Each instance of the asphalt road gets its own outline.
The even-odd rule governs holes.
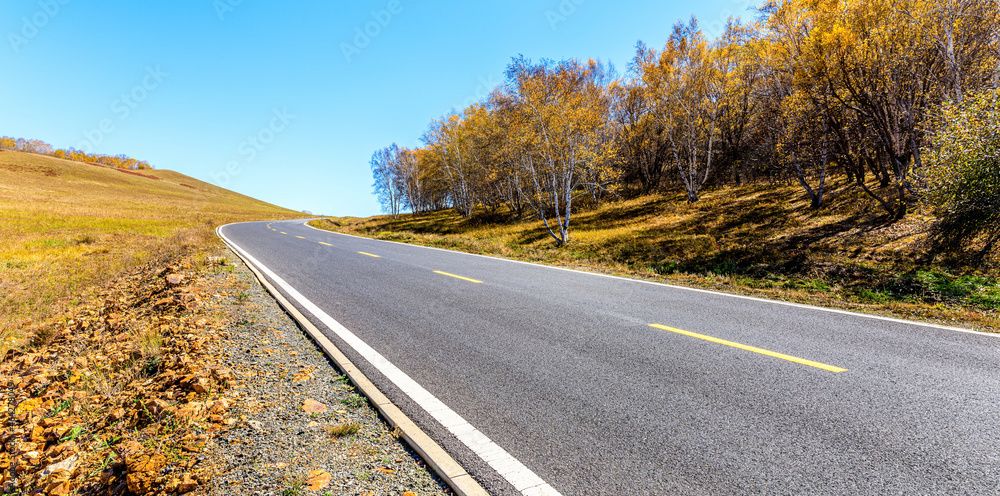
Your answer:
[[[226,225],[221,232],[496,444],[560,494],[682,494],[686,495],[791,494],[1000,494],[1000,337],[577,272],[319,231],[295,221]],[[314,322],[401,408],[445,448],[493,494],[521,494],[506,478],[379,370],[316,318]]]

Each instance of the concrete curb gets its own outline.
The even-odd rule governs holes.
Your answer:
[[[235,255],[239,257],[280,305],[307,333],[324,351],[350,379],[357,389],[374,405],[381,415],[428,464],[441,479],[459,496],[489,496],[488,492],[456,461],[385,396],[326,336],[276,289],[256,267],[249,263],[229,241],[220,234],[221,225],[217,230],[217,235]]]

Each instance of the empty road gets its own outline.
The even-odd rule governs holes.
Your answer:
[[[996,336],[629,280],[318,231],[298,221],[225,225],[219,232],[251,257],[301,299],[296,304],[389,398],[453,455],[492,494],[674,494],[691,495],[1000,494],[1000,339]]]

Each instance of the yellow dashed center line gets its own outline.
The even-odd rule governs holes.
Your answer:
[[[476,280],[453,274],[441,271],[434,271],[434,273],[451,277],[463,280],[474,283],[483,283],[483,281]]]
[[[712,342],[785,360],[825,370],[836,373],[847,371],[847,369],[788,355],[734,342],[671,327],[655,324],[651,324],[648,326]]]
[[[328,246],[334,246],[331,244],[323,242],[319,242],[319,244],[325,245]]]
[[[296,236],[296,238],[302,239],[306,239],[305,237],[301,236]]]
[[[287,236],[287,233],[285,232],[279,232],[282,234],[286,234]]]
[[[378,258],[382,258],[378,255],[375,255],[370,253],[362,252],[357,252],[360,254],[365,255],[371,257]]]

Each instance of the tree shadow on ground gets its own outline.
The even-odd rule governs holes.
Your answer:
[[[856,237],[891,224],[891,220],[886,217],[874,218],[866,218],[865,216],[856,214],[836,222],[823,224],[810,228],[802,229],[794,234],[784,238],[775,244],[775,248],[792,250],[799,249],[805,249],[821,241],[830,239],[853,230]]]

